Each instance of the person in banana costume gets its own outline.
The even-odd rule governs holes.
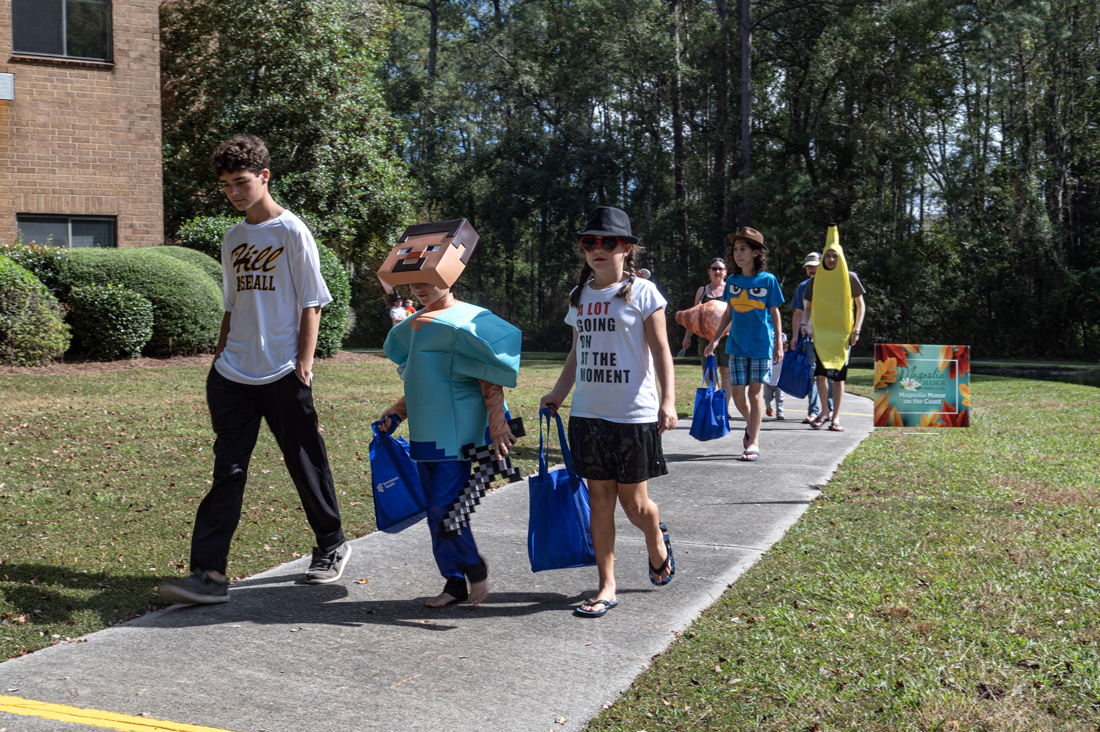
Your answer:
[[[821,265],[807,287],[804,297],[804,306],[800,328],[802,335],[812,335],[817,361],[814,373],[817,381],[820,409],[818,417],[810,423],[811,429],[821,429],[828,418],[830,431],[845,431],[840,422],[840,411],[851,347],[858,341],[865,314],[864,289],[856,273],[848,270],[836,225],[829,227]],[[833,379],[831,415],[826,407],[827,391],[827,379]]]

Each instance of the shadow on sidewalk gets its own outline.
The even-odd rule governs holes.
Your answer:
[[[592,593],[580,593],[572,596],[550,592],[493,592],[485,603],[475,607],[464,604],[454,604],[441,608],[426,608],[423,603],[427,596],[396,600],[376,599],[348,600],[355,585],[305,585],[297,582],[299,574],[239,581],[231,586],[230,601],[224,604],[179,606],[139,619],[138,623],[164,628],[219,626],[238,623],[254,625],[331,625],[348,627],[384,625],[434,632],[452,630],[459,627],[452,622],[466,617],[493,618],[525,617],[547,612],[565,613]],[[618,594],[647,591],[623,589]]]

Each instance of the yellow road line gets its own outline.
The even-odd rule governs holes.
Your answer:
[[[110,729],[122,732],[229,732],[220,729],[146,718],[56,704],[45,703],[9,696],[0,696],[0,712],[36,717]]]

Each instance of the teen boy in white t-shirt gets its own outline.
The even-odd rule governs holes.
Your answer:
[[[159,594],[171,602],[216,603],[228,601],[226,571],[230,541],[239,522],[247,473],[262,417],[273,431],[317,542],[305,581],[314,585],[338,580],[351,551],[344,538],[332,477],[312,398],[312,366],[321,309],[333,300],[320,273],[317,245],[301,220],[277,204],[269,193],[270,163],[267,148],[258,137],[239,135],[220,145],[212,155],[212,166],[232,204],[247,217],[227,232],[222,244],[224,317],[212,368],[207,379],[207,398],[215,435],[213,485],[198,508],[191,545],[191,577],[164,582]]]

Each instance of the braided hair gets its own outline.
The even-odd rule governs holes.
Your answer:
[[[633,244],[625,256],[623,262],[624,271],[628,274],[629,278],[618,290],[615,297],[624,298],[627,302],[631,302],[632,287],[637,277],[635,261],[635,255],[643,249],[637,244]],[[586,258],[577,278],[578,285],[570,292],[569,302],[572,307],[579,307],[581,294],[584,287],[592,278],[593,271]]]

